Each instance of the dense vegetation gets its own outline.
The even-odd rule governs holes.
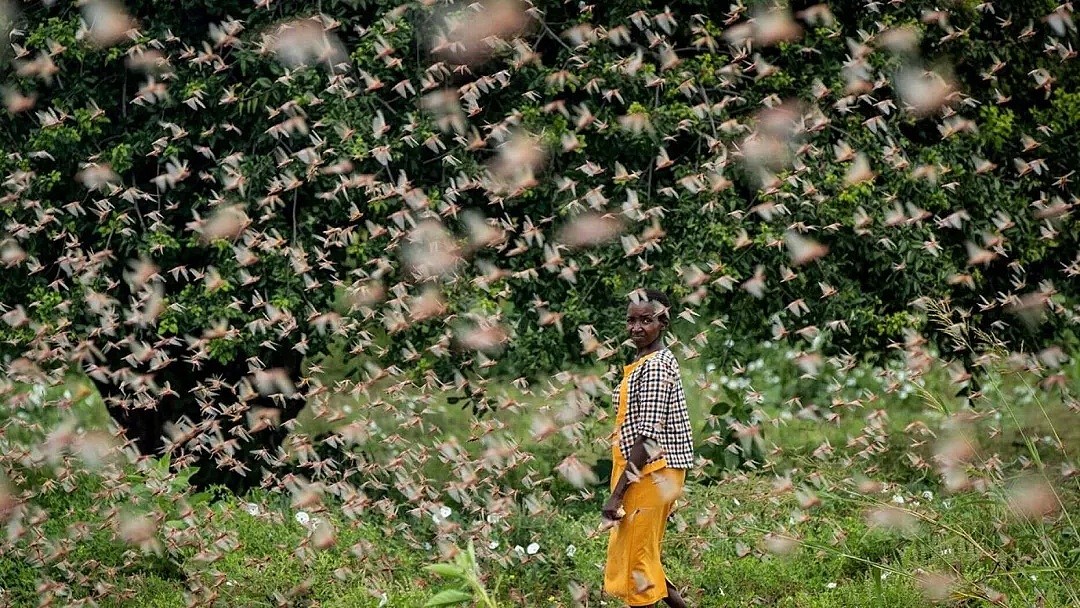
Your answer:
[[[0,51],[0,80],[6,111],[0,136],[0,521],[4,527],[0,604],[122,601],[125,587],[164,605],[212,605],[234,596],[275,605],[368,603],[333,583],[312,591],[328,571],[348,589],[375,576],[353,566],[380,534],[405,570],[381,581],[415,604],[418,556],[446,558],[475,540],[485,584],[501,602],[573,604],[583,584],[595,592],[594,564],[523,570],[497,591],[498,569],[545,560],[496,553],[489,542],[532,544],[540,522],[567,538],[592,526],[605,475],[610,393],[626,354],[621,320],[628,297],[642,286],[664,289],[674,300],[672,344],[691,385],[700,459],[691,490],[704,497],[680,524],[678,554],[693,562],[702,589],[720,571],[764,582],[738,591],[731,603],[921,605],[912,580],[959,602],[1076,604],[1075,445],[1078,239],[1073,182],[1080,159],[1080,83],[1072,5],[1053,2],[750,2],[538,2],[154,0],[0,1],[0,26],[12,43]],[[269,526],[234,524],[249,494],[273,523],[303,510],[332,524],[295,527],[278,541]],[[966,507],[901,510],[865,498],[884,487],[908,502],[925,491]],[[825,584],[824,572],[855,589],[821,599],[796,584]],[[955,563],[930,554],[938,541],[965,549]],[[265,562],[282,578],[232,580]],[[788,571],[771,560],[810,546]],[[727,492],[753,499],[753,510],[726,503]],[[105,413],[127,433],[113,435]]]
[[[538,5],[521,16],[509,8],[332,0],[310,3],[129,2],[125,12],[98,0],[78,8],[62,1],[7,10],[15,27],[5,74],[9,115],[3,133],[5,244],[3,344],[9,373],[26,376],[25,365],[52,371],[79,360],[145,452],[158,452],[163,423],[201,416],[196,387],[205,376],[221,378],[215,398],[295,416],[303,399],[242,395],[231,389],[256,370],[281,370],[289,384],[302,384],[302,360],[335,346],[354,355],[363,375],[400,372],[417,381],[430,371],[487,406],[474,375],[538,375],[594,360],[618,347],[620,305],[626,293],[646,283],[671,291],[678,299],[683,353],[728,363],[739,348],[771,337],[809,343],[820,334],[823,351],[877,356],[913,328],[936,340],[917,304],[923,296],[950,296],[967,322],[1028,350],[1074,341],[1076,234],[1070,213],[1080,111],[1069,8],[1044,0],[1011,5],[912,2],[867,8],[857,1],[792,7],[792,13],[712,2]],[[455,328],[503,324],[475,340],[460,340]],[[492,342],[507,348],[493,359],[468,347]],[[132,400],[157,403],[157,415],[124,409]],[[233,416],[215,416],[222,437],[234,437]],[[281,433],[255,432],[255,444],[272,449]],[[177,394],[141,388],[148,373]],[[829,255],[802,268],[818,243]]]

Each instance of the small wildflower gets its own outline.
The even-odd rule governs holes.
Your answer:
[[[540,547],[539,543],[533,542],[527,548],[527,553],[530,555],[535,555],[539,551]]]
[[[836,582],[829,582],[824,586],[828,589],[834,589],[838,586]]]
[[[518,545],[516,545],[513,550],[519,555],[523,555],[525,554],[525,550],[522,546]]]
[[[575,545],[571,544],[569,544],[566,549],[566,556],[572,558],[576,553],[577,549]]]
[[[905,503],[904,497],[899,494],[895,494],[892,498],[892,502],[896,504],[900,504],[901,505]]]
[[[445,506],[440,507],[439,513],[442,518],[445,519],[449,518],[452,514],[452,510],[450,507],[443,505]]]
[[[303,511],[298,511],[295,515],[296,521],[302,525],[306,526],[310,522],[310,518],[309,514]]]
[[[922,493],[922,497],[926,500],[928,501],[932,501],[933,499],[933,494],[932,492],[927,490]]]
[[[494,541],[489,542],[489,549],[494,550],[498,548],[500,543],[496,540],[492,540]]]
[[[253,516],[256,516],[260,514],[260,510],[259,506],[255,503],[250,502],[245,504],[245,508],[246,512]]]

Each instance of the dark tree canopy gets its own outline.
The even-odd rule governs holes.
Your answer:
[[[934,2],[794,4],[790,14],[739,11],[717,2],[536,3],[525,13],[506,12],[489,24],[476,5],[348,1],[255,2],[127,1],[125,17],[102,3],[32,3],[10,13],[12,47],[3,61],[8,113],[1,128],[3,371],[17,379],[78,368],[90,375],[141,450],[213,458],[225,470],[258,469],[252,450],[272,452],[306,399],[324,390],[302,366],[334,348],[354,362],[363,388],[387,376],[446,386],[483,402],[483,376],[524,377],[604,360],[619,347],[622,304],[629,292],[647,284],[671,293],[680,354],[726,361],[744,345],[780,338],[838,353],[879,356],[910,335],[925,333],[949,350],[952,337],[932,331],[920,301],[945,297],[974,324],[1021,348],[1035,349],[1072,340],[1078,264],[1072,176],[1080,161],[1080,72],[1075,67],[1075,24],[1050,0],[995,6],[963,1],[942,12]],[[166,422],[179,422],[167,447],[160,438]]]

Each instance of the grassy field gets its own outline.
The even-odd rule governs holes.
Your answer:
[[[46,390],[24,387],[11,392],[0,422],[5,483],[32,496],[22,517],[9,520],[0,547],[0,606],[37,606],[52,594],[51,605],[141,606],[421,606],[449,582],[424,567],[441,562],[470,539],[475,543],[480,581],[500,606],[617,606],[599,593],[607,536],[596,533],[605,480],[580,490],[561,477],[554,467],[572,452],[588,463],[604,457],[611,420],[595,409],[574,441],[557,432],[537,442],[538,423],[564,413],[567,400],[509,384],[488,386],[497,408],[481,423],[444,398],[405,388],[384,401],[336,397],[303,414],[289,448],[296,452],[315,435],[357,420],[383,427],[363,450],[373,462],[389,462],[412,446],[458,445],[479,460],[486,448],[468,436],[493,435],[516,442],[523,460],[498,477],[479,474],[473,494],[513,502],[502,512],[482,503],[445,499],[445,511],[436,518],[387,485],[396,480],[440,496],[461,480],[461,471],[435,458],[349,481],[366,493],[362,505],[328,492],[320,500],[299,504],[295,495],[259,490],[242,497],[195,493],[163,464],[150,461],[98,465],[84,450],[47,451],[61,430],[89,434],[108,425],[99,398],[74,379],[67,385]],[[723,423],[710,424],[710,409],[735,395],[754,414],[767,460],[760,468],[707,479],[702,469],[691,478],[665,539],[667,570],[693,606],[925,606],[932,598],[953,605],[1072,606],[1080,604],[1080,547],[1074,521],[1080,496],[1073,467],[1080,438],[1072,396],[1080,371],[1075,364],[1061,369],[1065,383],[1051,390],[1038,387],[1033,376],[1000,369],[983,382],[985,397],[967,411],[949,388],[945,369],[934,369],[913,379],[901,366],[827,371],[811,378],[790,353],[773,352],[725,374],[688,361],[683,374],[701,448]],[[960,421],[976,451],[965,466],[971,487],[950,492],[934,462]],[[1054,505],[1024,499],[1048,488]],[[125,521],[145,522],[148,513],[151,533],[141,535]],[[420,420],[412,426],[394,426],[401,419]],[[576,385],[570,377],[553,384]]]

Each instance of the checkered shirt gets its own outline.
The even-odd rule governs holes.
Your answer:
[[[638,436],[642,435],[649,439],[646,443],[650,456],[646,465],[665,457],[668,468],[691,469],[694,461],[693,436],[678,361],[669,349],[664,348],[636,368],[628,378],[628,399],[626,416],[618,434],[620,450],[624,458],[629,462],[631,450]],[[618,388],[616,388],[614,404],[618,404]]]

